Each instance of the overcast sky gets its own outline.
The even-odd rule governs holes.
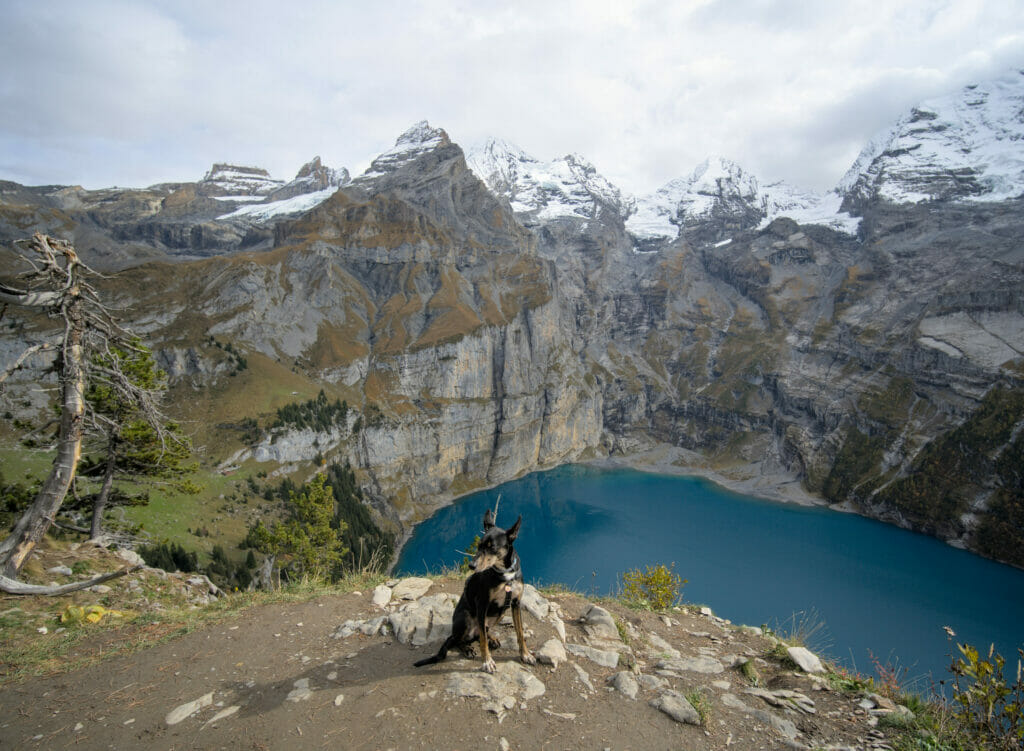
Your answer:
[[[869,138],[919,101],[1024,68],[1024,0],[708,0],[602,1],[430,0],[426,2],[271,0],[168,2],[0,0],[0,178],[28,184],[80,184],[89,188],[199,179],[215,160],[266,167],[274,177],[288,179],[313,156],[356,173],[414,122],[427,119],[465,147],[492,135],[507,139],[542,160],[579,152],[626,192],[642,194],[687,173],[708,154],[727,155],[766,181],[778,179],[818,190],[833,188]]]

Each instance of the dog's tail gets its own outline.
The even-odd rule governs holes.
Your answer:
[[[419,667],[431,664],[435,664],[443,661],[446,657],[449,649],[452,645],[452,637],[448,637],[442,644],[438,652],[434,655],[420,660],[414,663],[414,667]]]

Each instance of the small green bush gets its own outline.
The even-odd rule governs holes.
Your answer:
[[[761,682],[761,677],[753,660],[748,659],[739,665],[740,671],[749,684],[755,687],[760,686]]]
[[[654,610],[664,610],[678,603],[681,599],[681,588],[687,581],[674,572],[674,562],[668,567],[662,564],[647,566],[643,573],[637,568],[621,574],[622,584],[621,598],[629,605],[638,608]]]
[[[1016,669],[1016,682],[1011,685],[1003,673],[1005,659],[990,646],[987,658],[982,658],[974,646],[957,643],[957,648],[962,656],[954,659],[950,669],[954,676],[954,715],[968,732],[985,748],[1008,750],[1024,748],[1024,677],[1022,673],[1024,649],[1019,650],[1020,657]]]
[[[703,692],[696,689],[684,695],[686,699],[693,708],[697,711],[700,721],[701,727],[707,727],[710,719],[711,709],[711,703]]]

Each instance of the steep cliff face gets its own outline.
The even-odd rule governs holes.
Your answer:
[[[226,418],[266,417],[283,398],[266,384],[315,384],[345,398],[353,410],[347,425],[323,434],[277,431],[233,456],[280,464],[283,472],[318,455],[352,461],[379,510],[404,526],[458,494],[541,468],[593,456],[634,453],[663,442],[688,451],[692,462],[737,481],[786,477],[827,500],[1024,565],[1024,489],[1014,463],[1024,452],[1024,177],[1012,171],[1021,147],[1005,114],[1022,86],[971,89],[955,102],[919,108],[865,153],[837,191],[822,197],[758,179],[727,161],[711,160],[647,198],[625,196],[578,155],[546,163],[495,140],[465,156],[444,131],[419,122],[354,180],[313,161],[292,181],[238,201],[189,183],[102,194],[72,188],[0,186],[0,231],[6,239],[35,227],[74,238],[86,256],[136,264],[110,281],[110,290],[133,314],[181,391],[225,403]],[[960,153],[965,158],[1003,148],[1001,166],[978,162],[964,191],[946,191],[962,167],[937,155],[912,163],[936,141],[987,144]],[[250,356],[252,372],[239,374],[238,351]],[[987,122],[994,137],[979,136],[978,124]],[[175,264],[138,262],[157,256]],[[250,387],[252,398],[230,399]]]
[[[128,272],[131,290],[170,284],[166,297],[190,301],[155,321],[150,335],[163,342],[162,359],[173,376],[200,379],[218,372],[191,349],[171,345],[185,330],[240,344],[277,362],[288,363],[345,392],[361,424],[323,435],[281,435],[234,457],[290,463],[317,455],[346,457],[361,470],[381,509],[403,524],[421,518],[445,499],[469,489],[505,481],[531,470],[579,459],[601,443],[603,395],[578,352],[582,347],[571,312],[560,292],[553,264],[538,254],[536,239],[467,168],[462,152],[444,133],[420,124],[402,136],[392,151],[372,164],[370,170],[297,219],[277,221],[274,250],[173,267],[142,267]],[[153,302],[137,299],[143,309]]]

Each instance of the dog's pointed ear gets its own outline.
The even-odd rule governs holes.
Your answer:
[[[506,531],[506,536],[510,542],[514,540],[517,536],[519,532],[522,518],[520,514],[515,523]]]
[[[494,525],[494,516],[491,510],[489,508],[485,514],[483,520],[483,528],[485,532],[492,528]]]

